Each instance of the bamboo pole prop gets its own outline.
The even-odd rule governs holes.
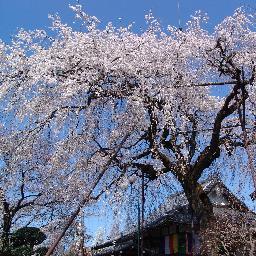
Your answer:
[[[67,222],[62,231],[59,235],[55,241],[51,246],[47,252],[45,256],[50,256],[54,251],[61,240],[64,236],[66,232],[69,228],[82,209],[86,203],[88,203],[94,190],[105,173],[111,163],[116,156],[129,136],[128,133],[123,139],[117,148],[114,153],[104,166],[103,166],[102,170],[99,175],[89,192],[81,202],[77,208],[70,217]]]

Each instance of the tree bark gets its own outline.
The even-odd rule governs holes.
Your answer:
[[[12,219],[11,211],[9,205],[9,204],[4,198],[3,205],[3,230],[1,238],[2,242],[2,246],[1,251],[5,252],[8,251],[10,246],[9,237],[11,227]]]
[[[200,234],[199,232],[201,243],[201,255],[203,256],[218,255],[218,248],[216,242],[215,234],[211,232],[211,234],[207,236],[203,235],[210,232],[204,232],[211,226],[215,224],[215,218],[213,210],[213,206],[207,194],[204,190],[202,186],[198,181],[192,180],[187,180],[182,184],[186,197],[187,197],[192,214],[199,221],[200,229]]]

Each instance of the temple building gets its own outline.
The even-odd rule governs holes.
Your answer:
[[[98,244],[92,248],[92,255],[97,256],[115,256],[119,255],[130,256],[140,255],[149,256],[153,255],[164,256],[169,255],[185,256],[200,255],[200,239],[199,232],[200,226],[198,220],[194,217],[189,209],[187,200],[184,193],[178,193],[168,198],[164,204],[160,206],[158,210],[151,216],[147,217],[145,226],[142,230],[136,229],[121,235],[113,240],[106,242],[102,244]],[[252,240],[256,243],[256,214],[248,209],[248,207],[231,193],[225,185],[219,179],[215,178],[202,183],[204,190],[208,195],[214,207],[214,214],[217,216],[231,216],[231,218],[238,221],[242,218],[250,231],[250,235],[247,239]],[[143,239],[143,247],[141,252],[141,239]],[[256,253],[256,245],[255,246]]]

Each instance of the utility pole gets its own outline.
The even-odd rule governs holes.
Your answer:
[[[138,242],[137,241],[138,245],[138,249],[137,247],[138,251],[138,254],[136,255],[140,256],[140,235],[141,237],[140,231],[141,227],[140,218],[140,202],[139,201],[141,200],[138,200],[138,238],[137,236]]]
[[[145,206],[144,208],[145,202],[145,176],[143,171],[142,173],[142,181],[141,198],[141,253],[143,256],[144,252],[144,214]]]

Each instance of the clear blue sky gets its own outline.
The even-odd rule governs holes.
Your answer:
[[[48,18],[48,13],[54,14],[58,12],[65,22],[72,24],[73,18],[72,11],[68,8],[68,4],[73,4],[77,2],[76,0],[0,0],[0,38],[8,43],[12,36],[17,32],[17,28],[34,29],[36,28],[45,29],[50,25]],[[122,18],[122,21],[125,25],[135,20],[135,27],[138,32],[144,23],[144,16],[149,10],[153,11],[154,15],[160,19],[164,25],[171,24],[178,25],[177,4],[177,0],[80,0],[80,2],[86,9],[89,14],[97,16],[102,21],[103,25],[108,21],[113,21],[116,25],[119,21],[118,18]],[[189,16],[197,10],[201,10],[208,13],[210,17],[209,27],[211,28],[216,24],[224,17],[233,13],[236,8],[242,5],[249,5],[256,8],[256,0],[180,0],[180,10],[182,23],[189,19]]]

